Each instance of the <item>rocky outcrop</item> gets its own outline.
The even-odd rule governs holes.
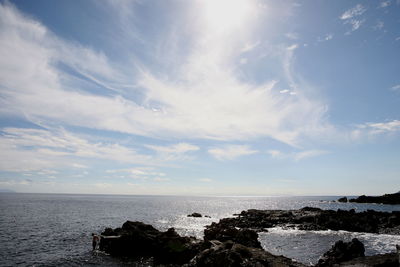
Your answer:
[[[239,244],[249,247],[257,248],[261,248],[261,244],[258,240],[258,234],[254,231],[246,228],[242,229],[238,229],[234,227],[222,225],[218,223],[213,223],[207,227],[204,231],[204,241],[217,240],[223,242],[228,241],[232,241]]]
[[[262,231],[266,228],[281,225],[303,229],[322,230],[328,229],[380,233],[395,232],[399,234],[400,212],[387,213],[372,211],[357,213],[353,210],[347,211],[322,210],[318,208],[307,207],[299,210],[250,210],[241,212],[236,218],[225,218],[206,227],[204,231],[204,240],[199,240],[194,237],[183,237],[176,233],[175,229],[171,228],[164,232],[159,231],[152,226],[141,222],[126,221],[121,228],[112,229],[108,228],[101,234],[100,249],[113,256],[130,258],[136,261],[149,260],[154,266],[184,266],[188,267],[201,266],[287,266],[300,267],[304,265],[282,256],[277,256],[263,250],[259,241],[257,231]],[[316,266],[399,266],[397,253],[364,257],[364,245],[356,239],[349,242],[337,241],[329,251],[325,253]]]
[[[348,261],[343,262],[336,265],[334,266],[343,267],[400,267],[399,256],[397,253],[388,253],[386,254],[382,254],[370,256],[361,257]]]
[[[295,262],[288,258],[281,256],[276,256],[269,253],[262,249],[258,239],[258,234],[250,229],[225,229],[218,227],[209,227],[204,240],[198,240],[193,237],[181,237],[172,227],[165,232],[159,231],[152,226],[139,222],[126,221],[121,228],[112,229],[108,227],[102,234],[100,245],[101,250],[113,256],[131,258],[139,261],[145,258],[152,259],[153,265],[172,266],[247,266],[284,266],[303,267],[303,264]]]
[[[177,264],[181,265],[188,262],[203,249],[204,242],[198,240],[193,237],[180,237],[172,227],[165,232],[160,232],[152,226],[141,222],[126,221],[121,228],[114,229],[108,228],[102,233],[102,237],[100,243],[100,250],[101,250],[113,256],[127,257],[132,258],[152,257],[155,264]]]
[[[295,227],[302,230],[343,230],[355,232],[383,233],[392,234],[400,234],[400,212],[396,211],[390,212],[380,212],[369,210],[362,212],[355,212],[355,210],[322,210],[318,208],[306,207],[299,210],[255,210],[253,209],[241,212],[237,217],[221,219],[218,224],[224,228],[233,227],[253,229],[257,231],[276,226]]]
[[[400,204],[400,192],[392,194],[387,194],[380,196],[367,196],[363,195],[358,197],[354,199],[350,199],[349,202],[364,203],[369,203],[388,204],[393,205]]]
[[[294,261],[286,257],[273,255],[260,248],[249,247],[230,241],[221,242],[216,240],[210,241],[211,247],[199,253],[187,266],[194,267],[218,267],[222,266],[226,267],[247,266],[279,266],[286,267],[284,266],[301,267],[305,267],[305,265]]]
[[[333,266],[335,264],[355,259],[356,258],[365,256],[364,254],[365,250],[364,246],[358,239],[354,238],[351,242],[343,242],[342,240],[338,241],[333,245],[331,249],[326,252],[318,262],[316,266],[321,267]]]
[[[341,197],[343,198],[339,198],[338,201],[338,202],[347,203],[348,201],[347,197]]]

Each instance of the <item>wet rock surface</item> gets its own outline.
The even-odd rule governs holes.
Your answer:
[[[351,242],[338,241],[333,245],[331,249],[326,252],[318,262],[316,266],[323,267],[329,266],[354,259],[360,257],[364,257],[365,250],[364,246],[358,239],[354,238]]]
[[[126,221],[121,228],[114,229],[108,228],[103,232],[100,245],[101,250],[113,256],[131,258],[141,261],[147,258],[151,258],[154,265],[159,266],[260,266],[291,266],[295,267],[306,266],[283,256],[276,256],[269,253],[262,249],[258,239],[258,233],[249,229],[225,229],[221,227],[210,227],[205,235],[205,240],[199,240],[193,237],[183,237],[178,235],[172,227],[165,232],[159,231],[152,226],[139,222]]]
[[[102,238],[100,244],[100,250],[115,256],[134,258],[153,257],[155,264],[176,264],[181,265],[190,261],[201,249],[203,242],[193,237],[183,237],[176,233],[173,227],[164,232],[159,231],[152,226],[141,222],[136,222],[128,221],[123,224],[122,228],[118,228],[114,229],[108,228],[102,233]]]
[[[388,253],[386,254],[375,255],[371,256],[361,257],[334,265],[334,266],[343,267],[366,267],[364,266],[371,267],[398,267],[400,266],[399,261],[399,255],[396,253]]]
[[[400,234],[400,212],[396,211],[390,212],[379,212],[371,210],[359,213],[352,210],[322,210],[318,208],[307,207],[297,210],[257,210],[253,209],[241,212],[237,217],[221,219],[219,223],[224,228],[233,227],[254,229],[258,231],[262,231],[262,229],[278,226],[296,227],[301,230],[344,230],[354,232],[383,233],[390,234]]]
[[[210,242],[211,247],[201,252],[187,265],[192,267],[196,266],[205,267],[209,266],[211,267],[230,266],[228,267],[239,266],[286,266],[301,267],[306,266],[285,257],[273,255],[263,249],[244,246],[240,244],[230,241],[221,242],[216,240]]]

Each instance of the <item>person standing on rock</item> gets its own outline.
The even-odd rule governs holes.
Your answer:
[[[96,250],[97,246],[98,246],[100,241],[100,237],[97,235],[93,233],[92,234],[92,244],[93,250]]]

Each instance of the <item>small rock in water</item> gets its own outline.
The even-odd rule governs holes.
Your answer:
[[[339,198],[338,201],[338,202],[347,203],[348,201],[347,197],[341,197],[343,198]]]
[[[203,216],[199,213],[194,212],[194,213],[187,215],[187,217],[201,217]]]

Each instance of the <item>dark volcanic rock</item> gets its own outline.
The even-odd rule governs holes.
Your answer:
[[[332,248],[326,252],[323,256],[318,262],[316,266],[323,267],[328,266],[332,266],[338,263],[351,260],[360,257],[364,257],[365,250],[364,246],[358,239],[354,238],[351,242],[346,242],[346,243],[341,240],[336,242]]]
[[[362,213],[356,213],[352,211],[324,211],[317,208],[308,207],[298,210],[284,211],[280,210],[266,211],[254,210],[244,211],[236,218],[226,218],[207,226],[204,232],[204,241],[191,237],[181,237],[172,227],[163,233],[147,223],[126,221],[121,228],[112,229],[107,227],[101,236],[100,249],[114,256],[130,258],[138,262],[149,262],[154,266],[184,266],[188,267],[203,266],[247,266],[304,267],[304,265],[282,256],[273,255],[262,249],[258,239],[258,234],[249,228],[261,229],[269,225],[276,225],[294,223],[305,228],[321,230],[328,226],[337,226],[339,220],[345,220],[346,224],[341,225],[346,228],[351,228],[347,223],[355,223],[357,229],[366,224],[377,221],[373,229],[380,229],[389,225],[399,227],[399,218],[400,212],[384,213],[369,211]],[[399,254],[393,253],[364,257],[364,245],[356,239],[349,242],[338,241],[323,256],[316,266],[356,266],[395,267],[399,266]]]
[[[358,198],[348,200],[350,201],[348,202],[365,203],[369,203],[388,204],[394,205],[396,204],[400,204],[400,192],[392,194],[387,194],[380,196],[367,196],[363,195],[358,197]]]
[[[299,267],[304,267],[305,265],[295,262],[292,260],[282,256],[276,256],[271,254],[260,248],[247,247],[240,244],[229,241],[222,242],[214,240],[210,242],[211,246],[197,255],[188,265],[191,267],[218,267],[222,266],[226,267],[255,266],[280,266],[284,267],[288,266]]]
[[[126,221],[121,228],[117,228],[113,230],[108,228],[103,232],[100,244],[100,250],[104,251],[113,256],[120,256],[134,258],[153,257],[156,264],[183,264],[189,262],[200,250],[203,243],[191,237],[180,237],[172,227],[165,232],[160,232],[152,226],[139,222]]]
[[[336,266],[345,267],[355,267],[359,266],[366,267],[366,266],[371,267],[398,267],[400,266],[399,259],[399,255],[396,253],[390,253],[386,254],[382,254],[362,257],[340,263]]]
[[[338,201],[338,202],[347,203],[348,201],[347,197],[341,197],[343,198],[339,198]]]
[[[260,244],[257,239],[257,233],[248,229],[228,229],[225,231],[221,228],[209,228],[206,237],[224,239],[224,241],[206,239],[202,241],[197,240],[193,237],[180,237],[172,227],[165,232],[161,232],[150,225],[139,222],[126,221],[121,228],[114,229],[108,228],[102,233],[100,244],[100,250],[104,251],[114,256],[131,258],[140,262],[147,259],[152,259],[151,262],[156,266],[184,266],[188,267],[201,266],[226,266],[230,267],[237,266],[282,266],[305,267],[305,265],[295,262],[288,258],[281,256],[276,256],[269,253],[262,249]]]
[[[245,246],[257,248],[261,248],[261,244],[258,240],[258,234],[254,231],[246,228],[242,229],[238,229],[234,227],[229,226],[225,226],[219,223],[213,223],[207,227],[204,231],[204,241],[214,240],[218,240],[222,242],[230,240],[231,241],[241,244]]]
[[[256,210],[252,209],[247,211],[242,211],[237,217],[221,219],[218,224],[221,229],[227,229],[236,227],[241,228],[255,229],[259,230],[276,226],[282,226],[297,227],[302,230],[343,230],[355,232],[383,233],[394,234],[400,234],[400,212],[395,211],[391,212],[380,212],[369,210],[364,212],[356,213],[355,210],[322,210],[318,208],[306,207],[299,210]],[[213,228],[219,228],[214,225]]]
[[[194,212],[194,213],[187,215],[187,217],[201,217],[203,216],[199,213]]]

